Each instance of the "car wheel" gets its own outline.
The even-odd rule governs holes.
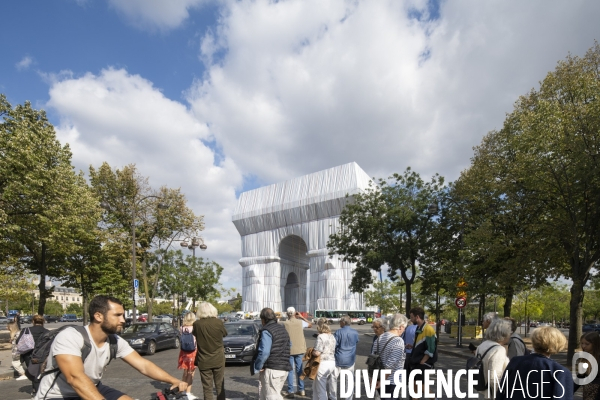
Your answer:
[[[154,355],[156,351],[156,345],[155,341],[151,341],[148,346],[148,349],[146,353],[148,355]]]
[[[332,320],[328,320],[328,324],[333,324],[333,321]]]
[[[180,340],[177,336],[175,339],[174,348],[177,349],[180,347]]]
[[[359,321],[358,325],[359,324],[360,325],[364,325],[364,321]]]

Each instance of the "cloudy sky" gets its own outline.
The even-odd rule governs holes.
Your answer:
[[[225,266],[224,285],[241,289],[239,259],[241,255],[239,237],[230,219],[239,192],[354,161],[371,176],[384,177],[410,166],[425,177],[437,172],[453,181],[468,164],[472,149],[486,132],[500,127],[516,98],[531,89],[568,54],[581,55],[600,37],[600,1],[440,1],[436,0],[390,1],[294,0],[287,1],[133,0],[33,0],[9,2],[3,6],[0,36],[4,39],[0,59],[0,89],[13,105],[28,100],[47,111],[61,141],[71,144],[74,166],[85,171],[106,161],[115,168],[134,162],[154,186],[182,187],[196,213],[205,215],[208,252],[201,254]]]

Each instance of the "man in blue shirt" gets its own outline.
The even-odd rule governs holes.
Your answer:
[[[405,369],[407,372],[407,377],[410,372],[410,363],[407,361],[410,359],[414,342],[415,342],[416,331],[418,326],[413,324],[407,326],[402,336],[405,344],[405,352],[406,356]]]
[[[356,348],[359,338],[357,331],[351,328],[351,318],[347,315],[345,315],[340,318],[340,328],[333,334],[336,340],[335,357],[337,381],[340,375],[341,370],[349,370],[354,376],[354,370],[356,355]],[[346,387],[354,388],[353,382],[348,382]],[[353,390],[347,399],[352,400],[353,398]]]
[[[281,391],[291,368],[289,359],[290,355],[290,338],[286,330],[281,324],[277,324],[277,319],[272,309],[265,308],[261,311],[260,316],[263,327],[260,333],[257,349],[252,365],[253,374],[259,373],[259,400],[265,400],[282,399]]]

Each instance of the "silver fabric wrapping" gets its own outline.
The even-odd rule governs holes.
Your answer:
[[[370,178],[355,162],[242,193],[240,197],[232,219],[241,237],[242,257],[240,261],[243,273],[243,311],[256,312],[265,307],[270,307],[276,311],[283,311],[293,305],[297,310],[313,312],[317,309],[365,309],[361,295],[349,291],[354,264],[344,262],[335,255],[329,255],[326,248],[329,236],[339,229],[339,216],[346,203],[352,200],[352,196],[368,187]]]

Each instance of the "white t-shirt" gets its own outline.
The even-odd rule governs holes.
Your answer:
[[[58,334],[55,338],[49,353],[46,371],[53,369],[57,367],[53,356],[63,354],[67,355],[82,356],[81,350],[84,344],[83,336],[76,330],[72,328],[67,328]],[[84,366],[85,374],[91,379],[94,384],[99,384],[105,369],[110,360],[110,344],[108,339],[102,347],[97,347],[89,332],[89,327],[85,326],[86,330],[90,338],[91,350],[84,362]],[[35,400],[42,400],[45,395],[47,399],[69,397],[78,397],[77,393],[66,381],[64,374],[60,374],[53,385],[52,385],[57,373],[52,373],[43,377],[36,395]],[[134,351],[126,341],[118,336],[116,357],[121,358],[125,357]]]

